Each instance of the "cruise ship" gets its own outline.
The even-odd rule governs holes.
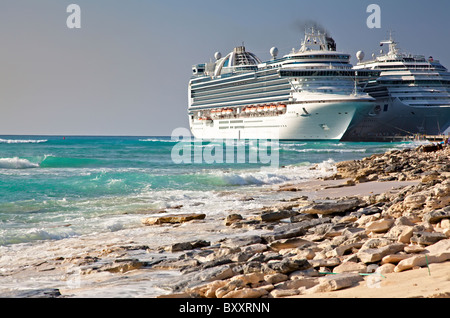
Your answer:
[[[370,70],[355,72],[350,62],[350,55],[336,51],[336,42],[325,33],[312,29],[305,32],[305,37],[299,50],[294,50],[281,58],[277,58],[278,50],[275,46],[270,51],[272,59],[263,63],[255,54],[248,52],[244,46],[237,47],[224,57],[217,51],[214,62],[193,65],[193,74],[188,86],[189,104],[188,111],[190,128],[194,137],[201,139],[268,139],[291,140],[340,140],[351,122],[369,112],[373,108],[374,98],[364,92],[356,85],[358,76],[365,78],[377,78],[380,72]]]
[[[413,55],[401,52],[391,35],[388,40],[379,43],[383,48],[387,45],[389,49],[387,53],[382,53],[378,56],[373,55],[371,60],[363,61],[365,54],[361,51],[357,52],[358,63],[354,67],[355,71],[368,70],[377,70],[381,72],[378,79],[367,79],[360,82],[364,90],[377,100],[374,106],[361,120],[354,120],[341,140],[350,141],[377,141],[400,140],[406,136],[429,135],[442,135],[450,127],[450,74],[447,70],[438,60],[419,55]]]

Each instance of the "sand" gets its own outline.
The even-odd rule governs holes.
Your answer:
[[[384,277],[380,277],[380,281],[369,283],[362,281],[356,286],[349,288],[331,292],[318,293],[314,294],[294,296],[289,298],[414,298],[418,297],[433,298],[450,298],[450,262],[436,263],[429,265],[429,269],[425,267],[397,273],[393,273],[383,274]]]

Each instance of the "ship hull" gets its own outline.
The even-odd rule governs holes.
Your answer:
[[[373,102],[368,100],[351,100],[347,101],[337,101],[310,103],[305,104],[301,103],[288,104],[285,114],[274,116],[262,116],[258,115],[241,117],[225,118],[207,121],[190,118],[190,126],[192,134],[199,139],[268,139],[291,140],[340,140],[353,120],[368,112],[373,106]]]
[[[428,106],[420,107],[407,105],[396,98],[387,103],[387,109],[383,108],[376,112],[371,111],[358,120],[353,121],[342,139],[344,141],[381,141],[401,139],[401,137],[413,136],[418,134],[423,135],[439,135],[445,132],[450,126],[450,106],[442,106],[436,107]]]

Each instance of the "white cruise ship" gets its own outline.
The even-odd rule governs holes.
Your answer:
[[[372,110],[361,119],[353,122],[342,140],[353,141],[381,141],[397,139],[405,136],[424,135],[439,135],[445,132],[450,126],[450,74],[444,66],[430,56],[427,60],[424,56],[401,53],[391,35],[389,40],[381,42],[381,46],[388,45],[389,51],[376,57],[371,60],[363,61],[365,55],[361,51],[357,53],[358,64],[353,68],[358,71],[365,70],[376,70],[381,71],[380,76],[376,81],[372,79],[362,82],[364,90],[377,100]]]
[[[247,51],[244,46],[237,47],[223,58],[219,52],[215,54],[215,62],[193,65],[193,75],[188,86],[189,102],[188,110],[190,127],[194,137],[201,139],[269,139],[292,140],[339,140],[344,134],[352,120],[366,113],[373,108],[374,98],[363,92],[356,85],[356,74],[349,62],[350,55],[337,52],[334,40],[325,34],[311,30],[305,33],[305,38],[300,49],[295,50],[281,58],[277,58],[278,49],[274,47],[270,50],[273,59],[264,63],[255,55]],[[377,78],[379,72],[363,71],[358,76]]]

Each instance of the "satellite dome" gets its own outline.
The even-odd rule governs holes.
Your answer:
[[[365,55],[366,54],[362,51],[358,51],[356,54],[356,56],[359,62],[360,62],[364,59]]]
[[[222,56],[220,52],[216,52],[214,55],[215,59],[218,60],[222,57]]]
[[[272,47],[270,50],[270,52],[271,56],[275,59],[277,57],[278,53],[278,48],[276,47]]]

